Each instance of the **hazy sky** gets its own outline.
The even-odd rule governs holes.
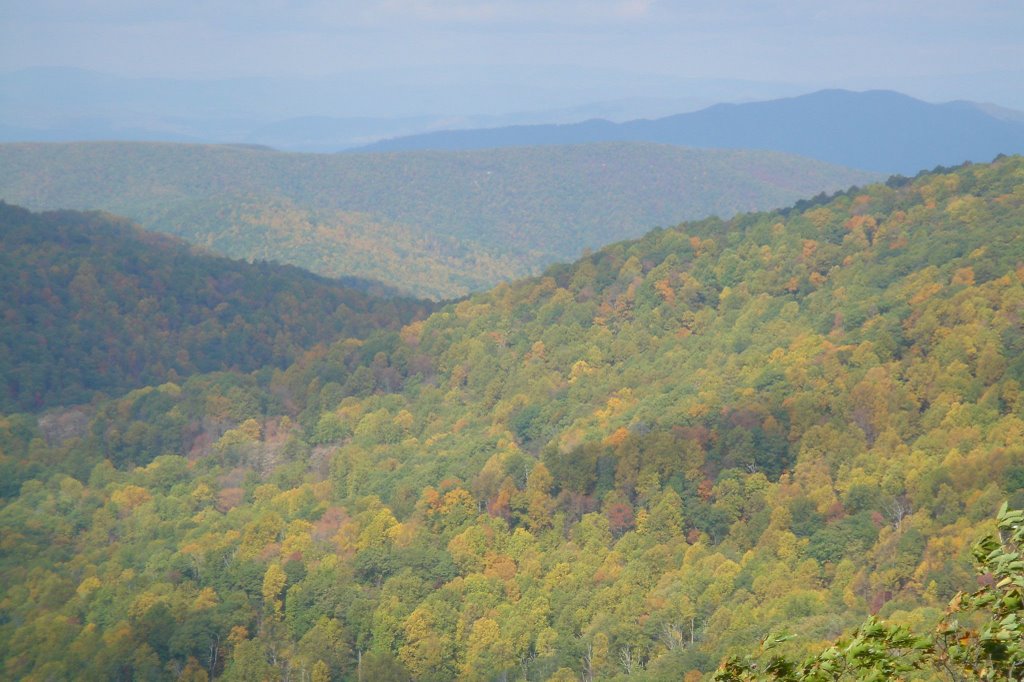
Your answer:
[[[712,0],[696,1],[617,0],[227,0],[0,0],[0,70],[39,66],[74,66],[121,75],[217,78],[243,75],[312,76],[377,69],[398,70],[424,66],[531,67],[553,65],[699,78],[729,78],[823,87],[919,89],[917,95],[935,98],[978,97],[971,89],[998,94],[999,71],[1017,73],[1006,84],[1016,89],[1024,63],[1024,3],[1020,0]]]

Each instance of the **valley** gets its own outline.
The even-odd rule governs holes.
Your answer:
[[[149,230],[167,233],[231,258],[274,261],[298,266],[328,277],[352,276],[378,280],[409,295],[437,299],[452,298],[537,272],[551,263],[576,258],[585,251],[679,221],[783,206],[802,198],[876,180],[881,176],[774,152],[699,150],[647,143],[624,143],[473,151],[364,154],[290,154],[247,147],[153,143],[0,144],[0,198],[34,210],[71,209],[109,211],[130,218]]]
[[[0,634],[7,677],[20,678],[485,680],[710,679],[724,657],[749,653],[768,632],[793,633],[778,649],[787,656],[809,655],[873,615],[917,630],[937,622],[952,597],[977,585],[969,546],[989,531],[1000,504],[1024,508],[1024,354],[1021,311],[1024,304],[1024,158],[1012,156],[862,186],[776,210],[686,222],[605,246],[581,258],[447,304],[426,317],[313,345],[274,368],[199,373],[43,413],[16,409],[0,417],[3,545],[0,549]],[[32,217],[11,208],[22,223],[60,221],[60,214]]]

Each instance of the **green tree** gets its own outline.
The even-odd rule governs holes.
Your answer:
[[[254,640],[245,640],[236,645],[234,652],[222,678],[227,682],[275,682],[280,679],[279,671],[268,661],[266,649],[260,641]]]
[[[979,573],[991,577],[983,587],[968,596],[959,592],[950,603],[945,618],[937,625],[935,636],[913,634],[907,627],[886,624],[872,617],[849,636],[803,661],[797,661],[773,652],[791,637],[768,636],[762,641],[761,656],[725,659],[715,676],[716,682],[743,682],[776,680],[788,682],[823,682],[827,680],[891,680],[930,667],[949,680],[1019,680],[1024,674],[1024,510],[1008,510],[1004,503],[996,519],[998,533],[984,538],[973,547]],[[970,621],[980,619],[977,627]]]

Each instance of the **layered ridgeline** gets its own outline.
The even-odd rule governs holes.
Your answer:
[[[379,151],[422,149],[475,149],[538,144],[569,144],[633,140],[702,147],[765,149],[788,152],[846,166],[886,173],[912,174],[923,168],[974,161],[986,161],[1001,153],[1024,153],[1024,113],[965,101],[932,104],[892,91],[853,92],[841,90],[825,90],[796,97],[738,104],[718,104],[698,111],[649,120],[633,120],[620,123],[597,119],[569,125],[524,125],[479,129],[437,131],[375,142],[365,149]]]
[[[610,247],[534,279],[499,286],[391,333],[311,351],[283,372],[200,376],[96,404],[85,427],[67,435],[54,427],[67,413],[0,419],[4,536],[0,558],[0,645],[7,677],[99,679],[568,680],[670,680],[707,678],[724,655],[749,651],[768,632],[793,632],[789,654],[814,651],[873,612],[898,623],[935,623],[953,593],[976,586],[968,547],[987,530],[1002,500],[1024,507],[1024,159],[1018,157],[872,186],[786,211],[685,224]]]
[[[233,369],[247,372],[267,366],[285,367],[315,344],[335,341],[340,337],[364,337],[379,329],[395,329],[425,315],[433,306],[428,302],[402,298],[383,299],[292,267],[262,263],[253,264],[202,254],[177,239],[145,232],[125,220],[104,214],[66,211],[38,214],[0,202],[0,377],[0,411],[18,411],[85,402],[96,392],[121,393],[133,388],[180,379],[199,372]]]
[[[789,155],[767,152],[691,150],[661,145],[632,143],[458,152],[335,155],[289,154],[250,148],[138,143],[0,144],[0,198],[33,209],[103,209],[130,217],[148,229],[172,234],[234,258],[272,260],[297,265],[325,276],[351,275],[380,280],[418,296],[449,298],[538,271],[550,262],[577,258],[584,250],[641,234],[655,225],[786,205],[800,198],[879,178],[875,176]]]

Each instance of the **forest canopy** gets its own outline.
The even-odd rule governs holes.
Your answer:
[[[768,634],[791,633],[772,652],[790,661],[810,660],[873,616],[891,627],[922,633],[941,621],[951,599],[979,589],[971,546],[989,533],[1001,504],[1024,509],[1024,158],[1009,157],[846,191],[787,210],[686,223],[601,249],[577,262],[455,302],[400,329],[313,347],[282,369],[201,373],[75,408],[0,416],[0,645],[5,675],[15,679],[710,680],[722,660],[743,660]]]
[[[15,411],[86,402],[98,391],[115,394],[143,386],[181,380],[195,373],[232,369],[248,372],[265,367],[285,367],[311,346],[345,337],[364,337],[374,330],[393,329],[422,317],[435,306],[429,302],[391,297],[384,299],[292,267],[237,261],[198,252],[179,240],[147,232],[114,215],[66,211],[37,214],[0,202],[0,332],[0,410]]]
[[[804,196],[878,179],[878,175],[777,152],[741,150],[702,150],[647,143],[616,143],[472,151],[344,154],[299,154],[232,146],[113,142],[109,143],[0,144],[0,196],[33,209],[102,209],[132,218],[147,229],[170,234],[229,257],[290,263],[328,277],[355,276],[379,280],[422,298],[449,299],[538,272],[552,262],[577,258],[585,249],[640,235],[655,225],[674,224],[677,220],[783,206]]]

